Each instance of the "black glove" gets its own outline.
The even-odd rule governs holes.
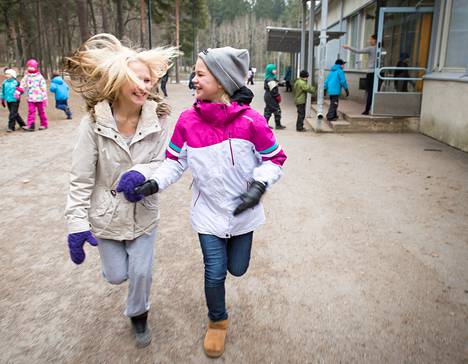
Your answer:
[[[246,210],[255,206],[259,203],[262,196],[266,190],[266,184],[258,181],[254,181],[250,186],[248,190],[239,197],[242,201],[240,205],[238,205],[233,214],[235,216],[245,211]]]
[[[150,179],[143,184],[138,186],[134,188],[134,192],[139,195],[141,195],[148,196],[156,193],[159,191],[159,187],[156,181],[152,179]]]
[[[349,97],[349,90],[347,89],[345,89],[346,96]]]

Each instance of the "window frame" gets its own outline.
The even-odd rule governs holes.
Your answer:
[[[439,51],[438,55],[439,65],[438,70],[439,72],[462,73],[467,72],[467,67],[450,67],[446,66],[448,49],[448,44],[453,7],[454,3],[453,0],[442,0],[444,3],[441,10],[445,13],[440,17],[442,25],[438,28],[443,32],[440,35],[440,42],[436,48],[436,52]]]

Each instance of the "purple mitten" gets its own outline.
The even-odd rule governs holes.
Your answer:
[[[142,185],[145,181],[145,177],[139,172],[131,170],[122,175],[119,181],[118,185],[116,189],[117,192],[123,192],[126,199],[130,202],[135,202],[139,201],[144,198],[144,195],[135,193],[134,190],[136,186]]]
[[[90,231],[85,231],[83,232],[73,233],[68,235],[68,243],[70,254],[71,260],[76,264],[81,264],[85,259],[85,254],[83,246],[86,241],[93,246],[97,246],[98,244],[95,238]]]

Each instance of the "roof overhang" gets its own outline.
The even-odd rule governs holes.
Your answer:
[[[266,29],[267,33],[267,51],[275,51],[293,53],[299,53],[301,49],[301,29],[297,28],[268,27],[267,27]],[[327,31],[327,41],[340,38],[346,32],[334,31]],[[314,45],[318,46],[320,42],[319,35],[320,37],[320,31],[316,30],[314,32]],[[308,29],[306,32],[306,44],[308,44]]]

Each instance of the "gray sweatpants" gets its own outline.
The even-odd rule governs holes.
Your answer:
[[[156,228],[149,234],[144,234],[133,240],[126,240],[122,241],[102,239],[98,239],[98,245],[102,266],[102,272],[105,279],[112,284],[120,284],[126,280],[129,280],[127,304],[124,314],[130,317],[137,316],[149,310],[150,306],[150,292],[152,281],[153,255],[153,248],[156,236]]]

